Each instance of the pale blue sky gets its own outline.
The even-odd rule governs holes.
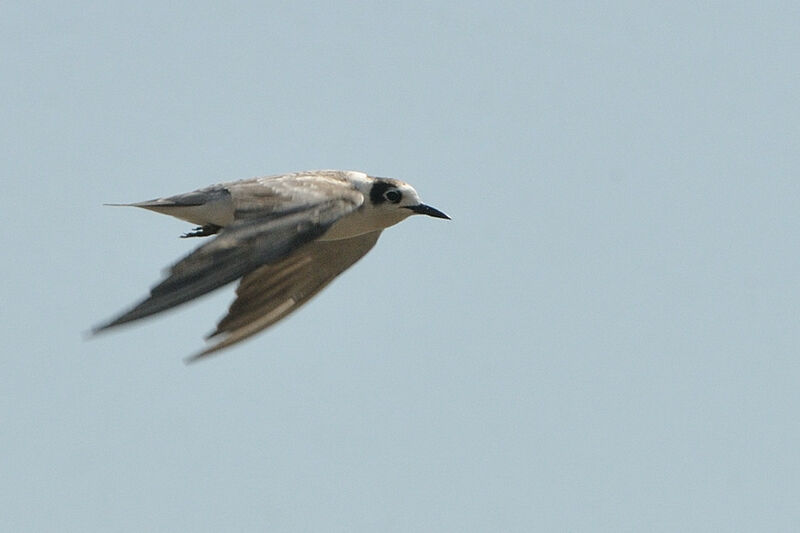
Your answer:
[[[6,2],[0,9],[0,174],[3,178],[0,395],[0,529],[14,531],[790,531],[800,523],[800,252],[800,35],[797,3],[524,3],[165,3],[144,1],[127,4]],[[166,266],[197,244],[176,238],[191,226],[150,212],[102,207],[102,203],[145,200],[232,179],[312,168],[346,168],[405,179],[431,204],[453,216],[452,222],[416,217],[386,232],[376,248],[308,306],[266,333],[199,365],[183,365],[228,306],[233,286],[156,319],[85,342],[82,332],[141,298]]]

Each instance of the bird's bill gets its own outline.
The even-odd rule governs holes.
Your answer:
[[[411,206],[406,207],[414,212],[414,213],[419,214],[427,215],[432,217],[445,219],[450,220],[450,217],[441,211],[428,205],[422,204]]]

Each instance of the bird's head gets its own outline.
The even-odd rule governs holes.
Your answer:
[[[413,214],[422,214],[437,218],[450,219],[446,214],[437,209],[422,203],[417,192],[411,185],[399,180],[388,178],[374,178],[369,190],[368,200],[372,208],[381,213],[382,216],[396,218],[398,222]]]

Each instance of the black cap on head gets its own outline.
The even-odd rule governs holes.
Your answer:
[[[384,178],[380,178],[375,181],[370,190],[370,200],[373,205],[377,205],[386,202],[385,194],[387,190],[398,187],[397,185]]]

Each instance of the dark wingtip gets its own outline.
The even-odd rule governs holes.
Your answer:
[[[216,354],[216,352],[222,347],[215,345],[213,345],[197,353],[187,357],[183,361],[187,366],[209,358],[211,356]]]
[[[203,358],[203,354],[202,353],[198,353],[184,358],[183,361],[186,366],[188,366],[196,363]]]
[[[143,304],[150,300],[145,300],[128,311],[123,313],[111,320],[92,327],[89,332],[93,336],[105,332],[110,329],[112,329],[149,316],[156,313],[145,310],[143,311]]]
[[[85,338],[91,338],[100,334],[117,325],[114,321],[94,326],[84,333]]]

